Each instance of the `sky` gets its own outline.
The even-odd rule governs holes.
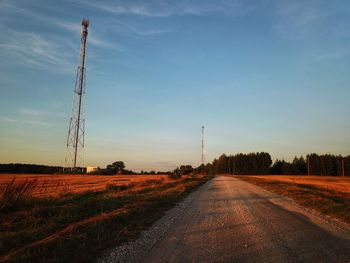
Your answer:
[[[312,152],[350,155],[350,2],[346,0],[254,0],[139,0],[135,1],[89,0],[0,0],[0,163],[16,162],[55,165],[64,165],[67,132],[71,110],[76,71],[79,59],[80,31],[81,19],[86,16],[90,21],[87,49],[87,66],[85,108],[86,131],[85,136],[85,165],[103,166],[118,160],[124,161],[128,170],[171,170],[181,164],[199,165],[201,156],[201,126],[205,125],[205,145],[206,161],[210,162],[223,153],[267,151],[275,158],[290,160],[296,155],[305,155]]]

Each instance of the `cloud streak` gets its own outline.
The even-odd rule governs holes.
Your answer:
[[[152,36],[177,32],[173,30],[161,29],[157,29],[147,30],[136,27],[130,24],[119,21],[115,19],[112,19],[112,20],[119,29],[119,33],[132,34],[132,35],[141,36]]]
[[[2,13],[9,15],[11,17],[18,15],[30,17],[29,18],[34,21],[38,21],[40,25],[44,22],[45,24],[52,25],[56,26],[71,33],[76,35],[80,35],[81,28],[80,21],[74,21],[76,22],[69,21],[54,17],[41,14],[28,9],[18,7],[13,3],[7,3],[2,6]],[[100,37],[98,33],[94,32],[94,36],[89,36],[90,39],[89,44],[94,46],[100,48],[106,47],[113,48],[113,45],[106,40]]]
[[[4,116],[0,116],[0,120],[3,121],[8,122],[15,123],[19,122],[19,120],[12,118],[11,118]]]
[[[20,108],[18,111],[21,115],[35,117],[35,118],[52,117],[65,117],[65,115],[64,114],[52,112],[44,110],[40,110],[31,108]]]
[[[19,123],[35,125],[51,126],[60,125],[55,123],[51,121],[60,119],[67,116],[63,115],[65,114],[49,111],[44,109],[24,108],[19,108],[15,117],[12,117],[0,115],[0,121],[10,123]]]
[[[67,68],[70,73],[73,66],[71,52],[64,51],[63,48],[54,42],[36,33],[19,31],[9,28],[1,27],[1,29],[3,36],[0,41],[0,57],[9,62],[10,64],[15,65],[26,66],[32,68],[38,68],[51,71],[57,71],[67,73]]]
[[[185,0],[173,1],[165,0],[161,1],[157,0],[141,2],[121,1],[117,2],[113,1],[99,1],[91,0],[83,2],[91,7],[117,15],[129,15],[147,17],[155,17],[162,18],[174,16],[182,16],[186,15],[201,16],[216,13],[222,13],[228,15],[240,15],[244,14],[247,6],[245,0],[237,1],[239,0],[220,0],[213,2],[206,3],[203,1],[189,1]]]
[[[348,28],[342,19],[341,10],[333,7],[335,6],[328,1],[322,0],[298,0],[294,1],[280,0],[275,2],[275,6],[276,14],[279,19],[278,24],[275,28],[280,35],[285,38],[304,38],[330,36],[346,36],[344,29]]]
[[[9,123],[28,124],[36,125],[49,126],[53,126],[57,125],[57,124],[40,120],[32,119],[20,119],[9,117],[4,116],[0,116],[0,121]]]
[[[107,48],[105,47],[112,48],[116,48],[116,46],[104,39],[99,36],[94,29],[89,29],[89,33],[88,37],[89,41],[88,43],[96,47],[101,48]],[[81,27],[80,23],[76,23],[58,20],[54,20],[50,19],[54,24],[72,33],[77,35],[79,34],[80,36]]]

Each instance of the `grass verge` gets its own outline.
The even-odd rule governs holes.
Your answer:
[[[109,247],[118,245],[126,241],[137,238],[141,232],[162,216],[166,211],[182,199],[192,190],[212,178],[207,176],[189,177],[174,180],[165,179],[153,180],[143,180],[132,184],[128,183],[123,187],[107,184],[104,191],[87,192],[76,194],[67,194],[59,197],[37,198],[31,197],[17,206],[6,209],[0,210],[0,262],[91,262],[98,256],[100,252]]]
[[[310,208],[324,214],[341,220],[349,224],[350,224],[350,193],[347,191],[337,191],[333,189],[326,184],[322,184],[322,180],[326,180],[315,176],[311,179],[308,179],[308,183],[305,182],[304,177],[293,177],[293,180],[286,180],[287,177],[279,176],[237,176],[237,178],[259,186],[275,193],[286,196],[292,199],[297,203],[305,207]],[[333,178],[334,184],[336,184],[339,178]]]

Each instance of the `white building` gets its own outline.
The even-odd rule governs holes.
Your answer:
[[[97,171],[97,167],[91,166],[87,166],[86,169],[86,173],[91,173]]]

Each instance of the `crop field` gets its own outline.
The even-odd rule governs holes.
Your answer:
[[[257,178],[265,180],[271,182],[281,182],[300,185],[306,185],[313,186],[318,188],[327,190],[331,190],[343,193],[350,193],[350,177],[346,177],[324,176],[254,176]]]
[[[322,213],[341,220],[347,223],[350,223],[350,177],[320,176],[282,176],[236,176],[240,179],[259,186],[271,191],[291,198],[299,204]]]
[[[166,176],[158,175],[100,176],[72,175],[5,175],[0,175],[0,262],[89,262],[99,255],[100,251],[138,237],[141,232],[159,218],[170,208],[183,198],[193,189],[210,179],[209,176],[184,177],[177,179],[171,179]]]
[[[30,181],[35,185],[32,191],[32,197],[57,197],[63,194],[71,193],[76,194],[88,191],[102,191],[108,186],[113,187],[125,185],[130,183],[135,184],[142,182],[155,180],[156,181],[160,180],[165,183],[169,181],[170,179],[163,175],[139,175],[135,176],[125,175],[112,176],[80,175],[45,175],[11,174],[0,174],[0,188],[14,180],[18,184]]]

